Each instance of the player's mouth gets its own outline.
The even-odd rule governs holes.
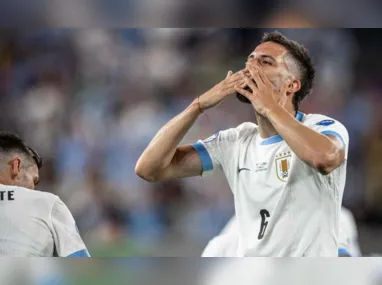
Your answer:
[[[236,98],[240,101],[244,103],[251,104],[251,102],[244,96],[237,92],[236,93]],[[251,87],[246,86],[244,89],[250,92],[251,92],[253,91],[249,88]],[[256,86],[257,86],[256,82],[254,81],[253,81]]]

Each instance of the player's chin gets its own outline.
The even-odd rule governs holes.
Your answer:
[[[241,94],[237,92],[236,93],[236,98],[243,103],[250,104],[252,103],[246,98],[246,97]],[[245,88],[244,89],[251,92],[252,91],[249,87],[247,87]]]

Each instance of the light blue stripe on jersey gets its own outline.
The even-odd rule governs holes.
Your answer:
[[[304,114],[303,113],[298,111],[296,115],[296,119],[301,122],[303,118]]]
[[[338,251],[338,256],[344,255],[349,256],[350,256],[352,255],[348,252],[349,251],[343,248],[340,248]]]
[[[279,135],[275,135],[273,136],[272,136],[263,140],[261,143],[261,145],[267,145],[275,143],[282,141],[283,141],[283,138]]]
[[[90,257],[89,252],[85,249],[83,250],[81,250],[73,253],[66,257],[71,258],[87,257]]]
[[[334,131],[328,130],[324,131],[322,131],[321,134],[327,135],[334,136],[338,138],[342,141],[344,147],[345,145],[346,147],[346,144],[341,136],[341,135]]]
[[[213,169],[213,164],[210,156],[207,150],[204,145],[200,142],[196,142],[198,143],[192,144],[192,145],[198,153],[202,163],[202,166],[203,172],[209,171]]]
[[[283,141],[283,139],[280,135],[276,135],[265,139],[261,142],[261,145],[267,145],[280,142],[281,141]],[[301,122],[303,118],[304,114],[301,112],[297,112],[295,118],[299,121]]]

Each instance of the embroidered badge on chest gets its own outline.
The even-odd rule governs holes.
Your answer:
[[[292,156],[290,151],[286,152],[284,152],[277,154],[275,160],[276,174],[278,179],[283,182],[286,182],[288,178],[290,173],[290,169],[291,165],[290,166]]]

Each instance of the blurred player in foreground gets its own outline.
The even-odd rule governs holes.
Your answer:
[[[202,257],[238,257],[238,222],[235,216],[230,219],[230,220],[219,235],[210,240],[202,253]],[[359,257],[361,254],[358,242],[358,234],[356,225],[352,213],[342,206],[340,216],[340,224],[339,243],[338,256],[343,257]]]
[[[347,129],[336,120],[322,115],[299,113],[299,104],[312,89],[315,70],[307,50],[296,42],[290,40],[277,32],[265,35],[262,41],[248,57],[245,69],[234,74],[229,72],[227,78],[194,100],[189,107],[166,124],[153,139],[138,161],[136,167],[136,173],[145,180],[156,181],[167,179],[203,175],[219,169],[223,170],[234,196],[236,216],[238,220],[238,256],[301,257],[323,257],[338,256],[340,210],[345,183],[348,146],[349,141]],[[256,115],[257,125],[251,122],[246,122],[235,128],[227,129],[193,145],[177,146],[202,112],[217,105],[234,92],[239,92],[241,100],[251,103]]]
[[[347,209],[342,206],[340,216],[340,239],[339,256],[343,256],[360,257],[362,256],[358,240],[358,232],[356,223],[353,215],[350,210]]]
[[[42,160],[35,150],[26,145],[24,141],[13,134],[1,132],[0,137],[0,256],[21,257],[88,257],[89,254],[81,238],[72,215],[64,203],[54,194],[34,190],[39,180],[39,169],[42,165]]]

